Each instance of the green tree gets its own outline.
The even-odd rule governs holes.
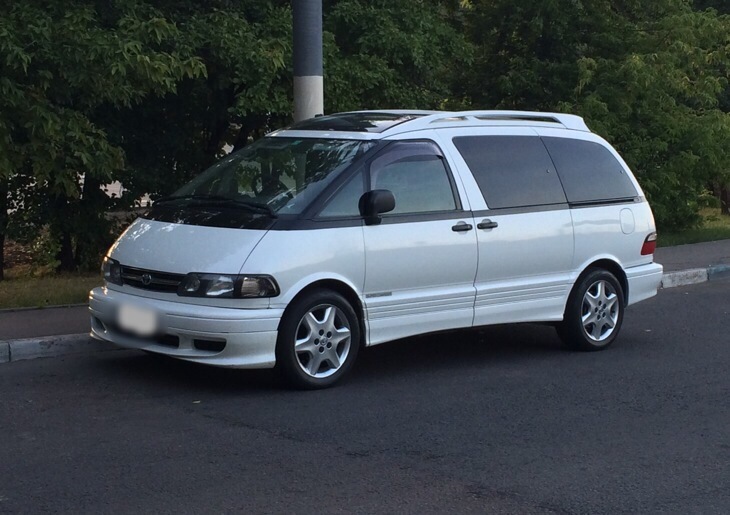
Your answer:
[[[2,246],[9,226],[17,237],[32,239],[44,225],[50,228],[50,246],[63,269],[94,262],[111,236],[105,213],[112,208],[129,208],[145,192],[155,197],[172,191],[223,154],[292,121],[291,8],[286,0],[211,0],[207,2],[160,0],[30,0],[22,3],[0,0],[0,279],[3,271]],[[424,0],[416,4],[409,0],[324,0],[325,111],[373,108],[508,108],[573,111],[584,116],[591,127],[617,146],[637,174],[651,200],[662,229],[692,225],[708,185],[727,181],[730,90],[728,83],[730,32],[726,3],[715,0],[660,0],[656,2],[592,0]],[[124,183],[123,198],[111,199],[99,187],[114,180]]]
[[[203,6],[196,2],[157,2],[156,6],[168,21],[176,26],[179,32],[177,46],[203,63],[207,75],[185,78],[178,83],[176,90],[160,97],[149,97],[131,108],[123,110],[106,109],[98,113],[100,122],[106,127],[110,138],[126,152],[126,167],[114,177],[121,180],[127,190],[126,198],[133,200],[148,192],[154,197],[169,193],[211,164],[223,154],[226,146],[240,148],[253,138],[291,120],[292,103],[291,52],[291,13],[287,2],[255,2],[209,2]]]
[[[111,143],[105,130],[94,120],[97,109],[127,109],[148,97],[174,91],[180,79],[204,76],[205,69],[199,59],[181,52],[176,43],[180,34],[177,28],[144,2],[125,0],[111,3],[75,1],[63,2],[35,0],[20,3],[4,1],[0,4],[0,114],[0,193],[6,190],[13,201],[13,206],[24,220],[38,219],[49,226],[54,238],[59,242],[59,258],[62,269],[74,269],[78,257],[99,246],[105,224],[104,215],[108,202],[98,186],[112,180],[124,167],[124,154],[120,147]],[[0,254],[7,229],[7,219],[0,220]],[[19,179],[26,187],[22,189],[10,189]],[[39,216],[26,216],[33,211]]]
[[[730,155],[724,142],[730,135],[730,117],[719,108],[720,99],[727,86],[726,66],[728,59],[726,47],[730,41],[728,20],[709,12],[698,13],[683,4],[657,18],[640,23],[633,32],[632,44],[626,53],[612,58],[584,58],[579,61],[580,79],[574,98],[565,103],[562,107],[583,113],[618,146],[634,168],[648,195],[654,204],[657,218],[663,228],[674,229],[691,225],[698,220],[698,212],[709,185],[721,178],[730,163]]]
[[[720,200],[721,212],[726,215],[730,215],[730,170],[726,170],[725,176],[714,184],[715,190],[718,195]],[[700,10],[709,9],[714,9],[718,12],[725,15],[730,14],[730,3],[725,0],[694,0],[695,7]],[[720,98],[719,108],[726,113],[730,113],[730,86],[725,88],[724,92]]]
[[[454,97],[453,92],[459,78],[459,70],[472,64],[473,48],[463,33],[463,26],[457,15],[459,9],[455,2],[433,1],[419,1],[415,9],[413,0],[341,0],[325,2],[325,99],[327,112],[335,112],[356,109],[409,108],[422,109],[440,109],[465,105],[463,99]]]
[[[175,93],[150,99],[121,114],[114,112],[104,121],[111,135],[125,151],[128,166],[120,176],[133,199],[145,192],[155,196],[167,194],[220,157],[226,148],[240,148],[250,140],[292,122],[291,12],[289,2],[252,1],[248,2],[212,2],[204,5],[188,2],[157,2],[156,6],[180,29],[185,48],[204,63],[208,72],[206,78],[184,79]],[[396,107],[437,108],[449,100],[454,76],[451,72],[454,53],[468,59],[470,47],[449,16],[452,10],[445,2],[425,2],[419,11],[412,10],[412,2],[404,0],[371,2],[345,0],[324,2],[325,111],[332,112],[354,109]]]
[[[719,106],[720,99],[726,90],[729,34],[728,19],[712,11],[696,12],[687,1],[669,0],[654,2],[586,0],[582,2],[550,1],[475,1],[468,22],[471,39],[478,45],[477,64],[464,81],[466,93],[478,106],[547,110],[563,110],[583,115],[594,130],[611,141],[629,162],[653,204],[658,223],[663,230],[691,226],[698,220],[698,211],[708,184],[722,176],[730,158],[726,144],[730,122]]]
[[[221,156],[228,147],[238,148],[268,131],[291,122],[292,105],[291,34],[291,3],[281,0],[213,0],[209,2],[124,0],[55,2],[34,0],[20,5],[10,5],[0,19],[0,60],[9,63],[2,71],[0,128],[5,160],[0,164],[6,187],[11,176],[28,187],[13,191],[15,228],[32,235],[41,224],[49,224],[59,245],[61,268],[68,269],[85,260],[91,262],[110,231],[103,215],[110,207],[128,207],[145,192],[157,196],[170,192]],[[454,1],[426,1],[415,11],[411,1],[325,1],[324,32],[327,112],[361,108],[404,107],[438,108],[453,102],[453,54],[468,62],[471,48],[459,29]],[[109,199],[98,186],[119,179],[127,190],[121,199]]]

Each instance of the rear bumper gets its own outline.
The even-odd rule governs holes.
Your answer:
[[[278,325],[284,310],[278,309],[234,309],[195,305],[146,298],[101,288],[96,288],[90,292],[89,302],[91,319],[91,336],[97,339],[110,342],[124,348],[144,350],[190,361],[223,367],[240,368],[272,368],[275,364],[275,351]],[[160,323],[158,335],[153,338],[143,338],[119,329],[117,323],[117,312],[120,305],[131,305],[155,312]]]
[[[661,283],[663,275],[663,266],[657,263],[648,264],[625,269],[626,274],[629,287],[629,292],[628,305],[636,303],[656,295]]]

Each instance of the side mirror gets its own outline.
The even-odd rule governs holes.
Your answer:
[[[372,190],[367,192],[362,195],[359,201],[360,214],[364,217],[366,225],[376,225],[380,223],[381,219],[379,215],[391,211],[395,208],[395,198],[392,192],[388,190]]]

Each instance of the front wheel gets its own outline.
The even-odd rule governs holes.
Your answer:
[[[307,294],[297,299],[288,307],[280,324],[276,350],[278,367],[288,383],[297,388],[310,389],[326,388],[334,384],[347,374],[354,364],[360,345],[360,332],[358,319],[352,307],[345,298],[335,292],[326,290],[318,290]]]
[[[623,289],[614,275],[605,270],[596,269],[589,272],[578,281],[570,295],[567,303],[563,321],[557,327],[558,334],[568,347],[576,350],[593,351],[605,349],[617,338],[622,324],[625,305]]]

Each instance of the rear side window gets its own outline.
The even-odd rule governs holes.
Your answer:
[[[454,138],[453,142],[470,169],[490,209],[536,206],[565,203],[566,199],[558,176],[543,143],[537,136],[470,136]]]
[[[586,141],[562,138],[545,137],[543,140],[556,166],[569,202],[589,202],[630,198],[637,196],[637,192],[630,178],[619,162],[608,149],[597,143]]]

